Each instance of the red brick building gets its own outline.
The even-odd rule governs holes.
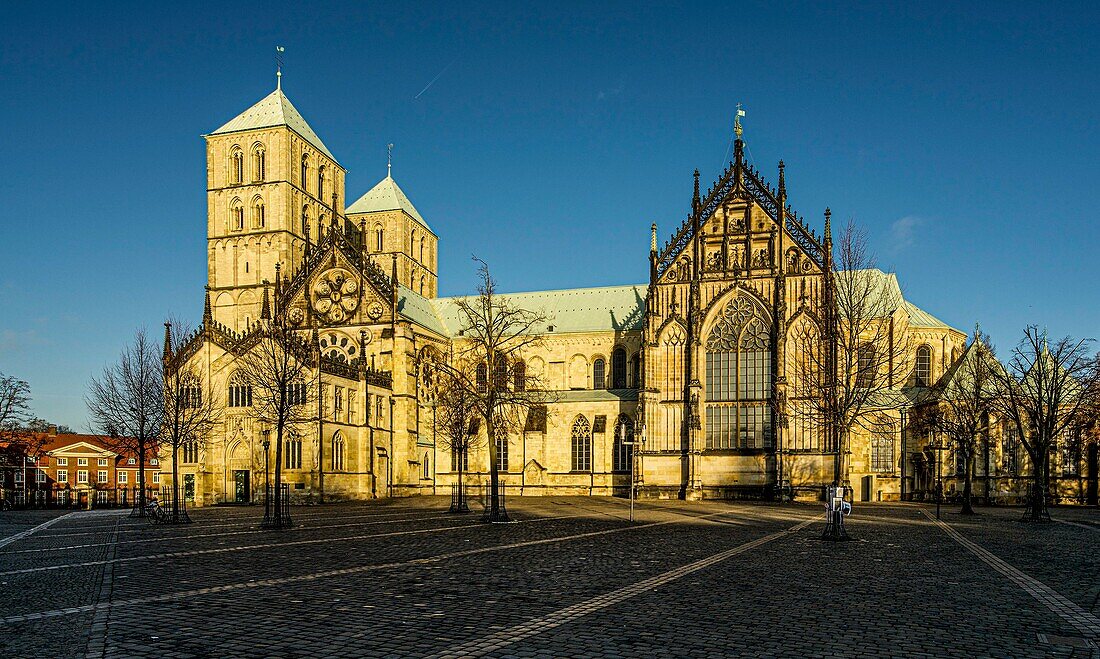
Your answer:
[[[43,442],[36,455],[25,456],[25,466],[21,468],[13,464],[6,465],[0,475],[0,489],[3,493],[3,499],[13,506],[51,507],[55,506],[96,507],[132,505],[140,482],[138,461],[135,455],[112,450],[106,436],[58,432],[52,427],[50,432],[40,434],[35,438]],[[159,490],[160,476],[159,460],[155,457],[148,457],[145,467],[146,487],[154,493]]]

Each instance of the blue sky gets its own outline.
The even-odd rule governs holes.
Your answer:
[[[205,277],[204,145],[200,139],[274,88],[274,46],[285,45],[284,90],[345,167],[352,199],[385,175],[385,144],[394,142],[394,176],[440,236],[440,294],[467,293],[472,287],[471,253],[486,259],[506,291],[645,282],[650,223],[659,223],[662,243],[687,214],[696,166],[707,188],[726,160],[735,103],[745,104],[748,155],[772,180],[778,159],[786,160],[791,204],[819,229],[824,207],[867,228],[883,269],[896,269],[908,299],[964,331],[979,321],[1005,353],[1029,322],[1048,327],[1053,335],[1100,336],[1100,297],[1096,292],[1100,69],[1100,14],[1094,3],[650,4],[646,3],[352,4],[256,2],[227,5],[61,3],[6,5],[0,47],[0,122],[4,129],[0,176],[5,238],[0,244],[0,370],[30,381],[37,415],[85,430],[84,386],[143,324],[157,336],[167,314],[199,321]]]

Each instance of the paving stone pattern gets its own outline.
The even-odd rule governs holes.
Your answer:
[[[748,656],[1100,656],[1100,630],[1088,628],[1100,613],[1100,513],[1094,509],[1055,509],[1051,525],[1021,524],[1019,509],[984,509],[967,518],[946,507],[942,516],[951,531],[937,525],[929,508],[916,505],[859,505],[848,523],[853,542],[823,543],[820,506],[708,502],[643,502],[632,525],[622,500],[581,498],[510,499],[515,524],[480,524],[478,515],[450,516],[441,498],[294,508],[295,528],[281,531],[258,530],[260,511],[253,507],[196,509],[190,526],[154,525],[117,514],[4,512],[0,518],[0,657],[389,657],[420,656],[623,657]],[[1058,596],[1037,599],[1020,585],[1036,582]],[[1071,625],[1057,603],[1087,614]],[[1004,562],[1000,570],[991,567],[989,555]]]

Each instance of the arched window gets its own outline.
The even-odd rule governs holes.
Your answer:
[[[324,165],[319,165],[317,172],[317,198],[324,203],[324,192],[325,170],[326,169]]]
[[[639,388],[640,370],[640,358],[639,353],[635,353],[630,357],[629,384],[630,388]]]
[[[857,387],[867,388],[872,386],[874,382],[877,370],[876,357],[876,352],[874,346],[869,343],[863,343],[858,346],[857,353],[857,364],[856,379]]]
[[[893,433],[889,431],[878,431],[873,435],[871,440],[872,444],[871,469],[876,472],[883,473],[893,473],[895,469],[896,456],[895,455],[895,444]]]
[[[332,469],[335,471],[345,471],[345,453],[346,443],[339,430],[333,435],[332,444]]]
[[[311,239],[310,235],[309,216],[308,204],[302,207],[301,222],[301,228],[303,236],[307,241]]]
[[[202,391],[201,386],[198,382],[192,378],[181,385],[179,393],[180,402],[182,409],[197,409],[202,407]]]
[[[582,415],[578,415],[573,423],[571,437],[571,471],[591,471],[591,458],[592,440],[591,427],[587,419]]]
[[[508,384],[508,373],[507,360],[504,355],[497,354],[495,361],[495,365],[493,373],[493,385],[496,390],[503,390],[507,388]]]
[[[266,153],[263,144],[258,144],[253,147],[252,153],[253,167],[253,181],[266,181]]]
[[[772,426],[769,400],[771,396],[771,360],[769,328],[756,306],[747,297],[737,296],[726,306],[712,328],[706,344],[706,447],[714,449],[753,449],[766,448],[772,446]]]
[[[917,386],[926,387],[931,386],[931,376],[932,350],[928,345],[923,345],[917,348],[915,369],[914,373]]]
[[[420,240],[419,251],[419,261],[424,264],[425,250],[425,244],[426,238],[422,236]]]
[[[239,147],[234,147],[230,157],[230,181],[234,184],[240,184],[244,182],[244,156]]]
[[[412,229],[410,236],[410,245],[409,256],[413,258],[415,254],[416,236],[416,229]]]
[[[309,155],[304,153],[301,160],[300,177],[300,184],[303,190],[304,191],[308,192]]]
[[[501,422],[497,424],[496,438],[497,468],[499,472],[508,472],[509,468],[508,451],[508,437],[502,426]]]
[[[244,207],[239,198],[235,198],[231,203],[230,208],[230,221],[232,230],[239,231],[244,229]]]
[[[301,469],[302,463],[302,442],[300,438],[292,436],[284,441],[284,469]]]
[[[257,197],[253,202],[252,213],[252,228],[257,229],[261,229],[265,227],[265,209],[263,200]]]
[[[476,375],[476,387],[479,392],[483,392],[487,391],[488,382],[488,369],[486,364],[483,362],[478,364]]]
[[[425,292],[426,277],[422,275],[420,279],[419,286],[419,293],[422,297]]]
[[[624,349],[620,348],[616,348],[612,354],[612,389],[621,389],[626,388],[627,380],[627,368],[626,353]]]
[[[239,373],[236,373],[230,378],[228,390],[228,407],[252,407],[252,388]]]
[[[468,455],[467,446],[464,444],[460,446],[451,445],[451,472],[464,472],[468,471]]]
[[[426,451],[423,456],[421,465],[422,469],[422,479],[427,480],[431,480],[430,459],[430,454]]]
[[[380,224],[376,224],[375,229],[376,247],[375,251],[379,252],[383,251],[384,247],[384,229]]]
[[[630,471],[633,453],[634,429],[634,422],[627,414],[620,414],[616,423],[614,438],[613,459],[613,471]]]
[[[521,359],[513,365],[513,387],[514,391],[521,392],[526,390],[527,379],[526,378],[526,365]]]
[[[606,361],[602,358],[596,358],[593,362],[593,389],[604,389],[606,385],[605,377],[606,367]]]

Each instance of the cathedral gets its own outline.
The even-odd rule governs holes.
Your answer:
[[[927,452],[928,439],[906,426],[923,392],[949,373],[966,349],[967,336],[905,299],[894,275],[871,269],[857,274],[890,295],[879,325],[888,326],[891,345],[905,345],[905,353],[882,367],[894,402],[880,405],[877,424],[853,430],[842,449],[804,415],[794,413],[807,396],[797,386],[800,354],[795,337],[821,319],[833,249],[828,218],[819,234],[789,206],[782,162],[774,186],[746,162],[739,128],[731,164],[710,189],[701,191],[697,172],[691,207],[662,246],[652,225],[649,281],[604,287],[507,294],[514,306],[539,311],[548,319],[538,346],[522,359],[554,392],[553,402],[530,414],[521,432],[497,439],[497,463],[508,495],[626,495],[633,477],[639,496],[664,498],[817,497],[838,474],[857,500],[898,500],[930,490],[930,460],[950,458]],[[193,506],[261,500],[273,456],[271,430],[253,416],[251,390],[238,371],[238,361],[256,342],[249,339],[273,313],[316,345],[310,375],[319,403],[313,418],[284,437],[281,471],[294,501],[343,500],[449,493],[461,465],[468,484],[487,480],[489,452],[481,448],[463,456],[444,449],[422,376],[425,355],[465,340],[455,298],[437,297],[439,233],[390,174],[348,204],[343,166],[279,88],[206,136],[208,276],[202,324],[166,362],[193,369],[224,410],[207,442],[180,453],[179,484]]]

